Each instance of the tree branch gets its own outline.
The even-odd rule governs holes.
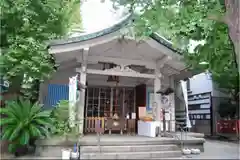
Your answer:
[[[222,22],[223,23],[228,24],[227,21],[226,15],[222,16],[212,15],[208,15],[208,17],[206,17],[210,20],[213,20],[218,22]]]

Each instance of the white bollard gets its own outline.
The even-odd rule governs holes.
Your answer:
[[[194,154],[200,154],[201,153],[200,149],[199,149],[193,148],[195,149],[191,149],[191,153]]]
[[[71,150],[69,149],[62,149],[62,159],[65,160],[69,160],[71,156]]]
[[[187,148],[183,148],[185,149],[182,149],[182,153],[185,155],[190,155],[191,154],[191,150]]]
[[[79,153],[77,152],[71,152],[71,158],[76,159],[79,157]]]

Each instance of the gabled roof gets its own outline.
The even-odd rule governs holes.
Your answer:
[[[131,23],[134,19],[134,15],[133,14],[129,14],[121,20],[121,21],[110,27],[93,33],[88,34],[84,34],[79,36],[69,38],[69,37],[67,38],[56,40],[51,41],[49,44],[51,46],[55,46],[72,43],[76,43],[85,41],[100,37],[105,35],[110,34],[119,30],[125,27]],[[179,54],[181,54],[179,51],[173,48],[172,43],[171,43],[156,33],[152,33],[150,36],[150,38],[151,38],[162,45],[175,52]]]
[[[55,46],[65,44],[81,42],[89,40],[103,36],[117,31],[124,27],[128,25],[131,20],[133,20],[133,16],[131,15],[127,15],[123,20],[116,24],[108,28],[95,32],[88,34],[82,34],[84,35],[74,37],[61,39],[59,40],[55,40],[51,41],[49,45],[51,46]]]
[[[50,47],[56,47],[64,45],[73,45],[78,44],[82,42],[85,43],[89,43],[85,41],[89,41],[106,36],[108,36],[116,33],[127,26],[131,24],[131,23],[134,19],[134,15],[131,14],[126,16],[117,23],[114,25],[108,28],[92,33],[87,34],[83,34],[79,36],[73,37],[67,37],[62,39],[50,41],[49,46]],[[177,57],[181,57],[182,55],[182,54],[179,50],[175,49],[174,48],[171,42],[167,40],[158,34],[156,33],[152,33],[149,37],[157,43],[155,44],[159,44],[163,46],[173,52],[173,55],[175,52]],[[186,67],[186,68],[180,71],[181,72],[187,73],[189,71],[185,70],[189,67]],[[177,79],[183,79],[181,76]]]

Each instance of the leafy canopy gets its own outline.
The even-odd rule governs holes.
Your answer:
[[[80,20],[80,14],[79,10],[80,4],[80,0],[9,0],[1,0],[0,6],[1,10],[0,16],[1,24],[1,53],[2,51],[1,60],[1,73],[5,76],[3,77],[13,83],[13,78],[20,77],[15,80],[22,84],[23,76],[25,80],[43,80],[51,75],[54,70],[54,59],[48,54],[47,49],[48,41],[52,39],[59,38],[67,34],[71,28],[72,25],[79,27]]]
[[[201,72],[207,69],[212,73],[213,80],[222,88],[230,89],[231,90],[235,98],[239,92],[239,75],[237,67],[237,60],[236,55],[239,53],[235,53],[234,46],[229,36],[229,27],[222,18],[226,13],[224,0],[157,0],[153,1],[149,0],[113,0],[118,5],[124,5],[137,15],[134,24],[136,33],[138,37],[144,37],[148,36],[154,32],[158,33],[169,40],[173,43],[173,47],[181,49],[184,54],[184,59],[190,68]],[[207,62],[208,65],[201,65],[200,62]]]

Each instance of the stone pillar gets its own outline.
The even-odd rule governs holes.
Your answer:
[[[78,108],[78,112],[77,115],[78,113],[79,129],[79,134],[83,134],[84,118],[85,99],[85,89],[81,89],[80,91],[79,104]],[[86,77],[87,63],[87,59],[89,48],[87,48],[83,50],[82,55],[82,60],[80,74],[80,83],[84,85],[86,85]]]
[[[174,122],[176,122],[175,119],[175,91],[174,78],[172,77],[170,77],[170,86],[174,91],[174,93],[170,94],[169,99],[170,97],[170,106],[171,104],[170,108],[171,112],[170,115],[171,113],[170,117],[171,116],[170,128],[171,126],[170,130],[171,132],[175,132],[176,123]]]
[[[161,104],[161,95],[156,93],[161,89],[161,74],[159,69],[157,67],[155,70],[154,88],[154,102],[156,105],[156,120],[160,126],[160,130],[162,130],[163,127],[160,115],[161,115],[161,109],[162,105]]]

